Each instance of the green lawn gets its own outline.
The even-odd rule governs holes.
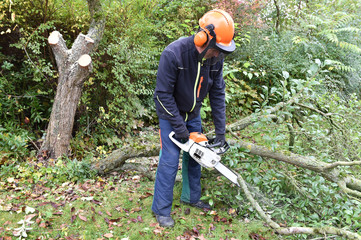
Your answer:
[[[264,239],[279,239],[276,235],[261,222],[243,219],[226,206],[216,202],[214,210],[207,212],[179,204],[181,183],[176,183],[174,194],[174,202],[172,215],[176,223],[175,227],[171,229],[166,229],[159,227],[150,209],[152,201],[153,187],[153,182],[129,172],[128,174],[116,175],[80,183],[67,182],[61,185],[56,185],[49,183],[26,183],[25,179],[0,179],[0,239],[19,239],[15,235],[21,233],[19,221],[27,219],[29,229],[27,239]]]

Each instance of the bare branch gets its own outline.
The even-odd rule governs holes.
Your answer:
[[[344,162],[343,162],[339,161],[338,162],[330,163],[327,167],[326,165],[326,169],[337,168],[335,167],[342,166],[348,166],[361,165],[361,161]]]

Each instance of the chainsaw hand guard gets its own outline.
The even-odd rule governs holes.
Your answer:
[[[219,155],[224,154],[230,147],[228,143],[229,142],[225,142],[222,147],[220,142],[216,143],[214,143],[215,138],[211,139],[209,139],[207,147],[211,149]]]

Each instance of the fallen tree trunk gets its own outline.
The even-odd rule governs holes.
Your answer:
[[[338,166],[347,166],[361,164],[361,162],[342,162],[328,163],[321,161],[314,157],[298,155],[290,152],[282,152],[269,150],[268,148],[251,143],[240,140],[236,140],[230,141],[231,146],[236,144],[242,148],[247,150],[248,153],[263,157],[281,161],[301,168],[308,169],[320,174],[325,178],[331,182],[337,183],[341,190],[345,193],[361,199],[361,180],[354,177],[346,175],[337,169]],[[120,167],[129,159],[143,157],[153,157],[158,155],[161,147],[153,142],[143,143],[142,148],[136,148],[133,146],[129,146],[112,152],[109,156],[102,160],[93,164],[92,168],[102,175],[109,173]]]
[[[141,148],[136,148],[133,146],[128,146],[124,148],[118,149],[113,152],[108,156],[104,159],[98,162],[93,163],[92,168],[97,171],[101,175],[107,174],[118,168],[120,168],[125,164],[126,160],[133,158],[148,157],[158,156],[160,150],[159,145],[155,144],[151,142],[147,145],[145,145]]]

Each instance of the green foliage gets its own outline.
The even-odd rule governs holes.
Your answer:
[[[253,68],[249,62],[246,62],[242,64],[229,66],[230,65],[225,65],[224,70],[224,76],[226,83],[227,87],[226,91],[227,93],[226,97],[227,109],[227,114],[232,117],[237,118],[250,114],[253,110],[253,102],[259,99],[257,91],[249,85],[248,81],[252,81],[253,76],[261,79],[264,72],[260,72]]]
[[[9,126],[9,123],[5,126],[0,126],[0,165],[6,162],[15,162],[29,157],[30,153],[28,149],[28,143],[30,138],[27,131]]]
[[[83,132],[99,137],[94,142],[103,145],[102,134],[107,135],[104,139],[115,138],[127,135],[135,129],[156,121],[152,97],[156,76],[157,67],[160,54],[166,45],[179,37],[192,34],[197,26],[199,17],[210,8],[210,0],[196,1],[166,1],[162,0],[152,1],[111,1],[103,0],[102,7],[107,19],[107,23],[103,39],[98,49],[93,55],[94,72],[85,85],[80,105],[77,113],[74,130]],[[0,3],[1,28],[0,49],[0,122],[10,122],[29,131],[29,136],[34,132],[39,139],[47,125],[56,88],[56,83],[58,75],[55,61],[47,41],[47,36],[54,30],[60,31],[69,48],[81,31],[85,34],[90,22],[90,16],[86,2],[82,0],[72,1],[16,1],[7,1]],[[82,152],[78,148],[76,153]]]
[[[105,132],[110,132],[105,128],[111,128],[118,137],[130,134],[135,130],[149,123],[153,123],[157,118],[155,114],[154,103],[152,97],[155,85],[157,68],[160,55],[165,46],[179,37],[192,34],[194,28],[197,24],[198,17],[205,11],[207,1],[196,2],[190,1],[123,1],[121,2],[110,2],[105,6],[108,24],[98,51],[94,55],[94,73],[86,83],[81,102],[82,115],[79,120],[81,126],[89,125],[89,121],[97,122],[97,126],[92,125],[90,129],[99,136]]]
[[[91,169],[91,163],[90,158],[79,161],[76,159],[59,159],[54,162],[54,160],[50,160],[46,165],[42,163],[30,161],[31,162],[23,162],[19,164],[5,164],[0,167],[0,175],[1,179],[14,178],[20,178],[22,183],[28,183],[32,184],[43,183],[52,186],[56,184],[60,184],[71,181],[74,182],[82,182],[88,179],[94,179],[96,175],[95,171]]]

